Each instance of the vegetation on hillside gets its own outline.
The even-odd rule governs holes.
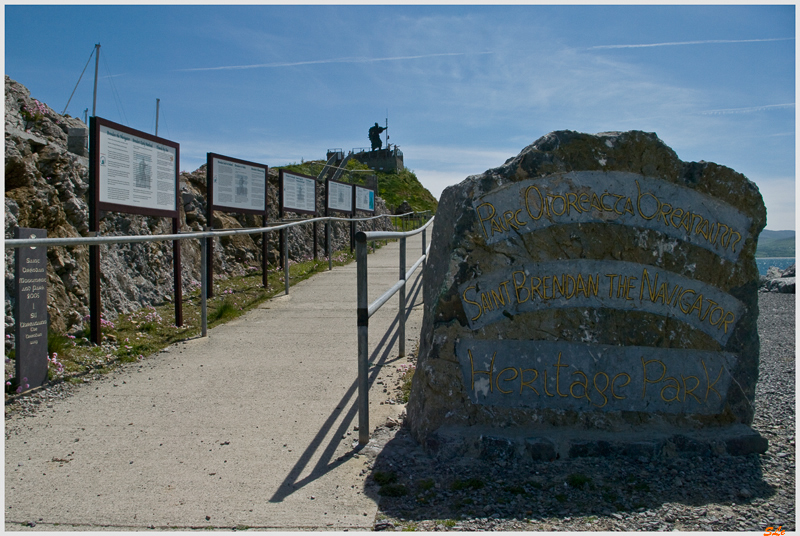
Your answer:
[[[416,212],[429,210],[434,214],[439,203],[430,192],[420,183],[413,171],[406,169],[398,173],[378,173],[378,195],[386,201],[388,207],[393,211],[406,200]]]

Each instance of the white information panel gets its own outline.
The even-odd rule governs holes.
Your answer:
[[[375,200],[375,192],[372,190],[358,186],[355,186],[355,206],[356,210],[367,211],[374,212],[375,208],[374,206]]]
[[[148,209],[171,211],[177,210],[176,187],[177,173],[176,175],[177,157],[176,148],[114,129],[106,125],[99,125],[99,189],[98,202]]]
[[[283,208],[290,211],[295,210],[312,213],[316,213],[316,180],[312,178],[296,175],[283,171]]]
[[[266,182],[266,168],[249,165],[212,156],[213,170],[213,197],[212,204],[216,207],[234,210],[265,211],[266,198],[265,194]]]
[[[352,212],[352,185],[332,181],[328,181],[328,208],[334,210],[345,212]]]

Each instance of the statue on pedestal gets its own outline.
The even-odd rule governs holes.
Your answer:
[[[377,122],[369,130],[369,137],[371,144],[371,148],[373,151],[377,149],[379,151],[382,147],[382,141],[379,135],[387,129],[379,126]]]

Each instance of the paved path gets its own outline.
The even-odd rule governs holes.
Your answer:
[[[292,287],[289,295],[276,297],[236,320],[208,331],[210,336],[186,341],[76,389],[69,398],[44,403],[36,416],[7,418],[5,449],[5,530],[24,530],[28,521],[37,523],[32,530],[130,530],[180,528],[371,529],[377,509],[376,499],[365,491],[367,457],[357,454],[357,392],[355,263],[317,275]],[[398,414],[402,406],[379,404],[387,397],[381,384],[405,359],[397,357],[396,331],[384,336],[390,326],[396,327],[397,295],[370,319],[370,423],[372,429]],[[398,245],[396,241],[369,255],[370,302],[398,280]],[[421,323],[421,292],[418,269],[408,287],[407,353],[415,350]],[[419,234],[408,241],[408,268],[422,253]]]

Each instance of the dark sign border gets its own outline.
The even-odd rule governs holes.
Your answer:
[[[268,192],[269,168],[267,165],[244,160],[214,153],[207,153],[207,197],[209,210],[216,210],[224,212],[229,212],[250,214],[267,216],[268,207]],[[252,209],[245,209],[213,204],[213,159],[216,159],[264,169],[265,173],[264,194],[264,210]]]
[[[290,212],[300,214],[309,214],[315,216],[317,215],[317,206],[318,184],[315,177],[291,171],[286,171],[282,169],[279,172],[279,202],[281,213]],[[295,176],[313,180],[314,186],[314,197],[315,211],[310,211],[286,207],[284,205],[284,173],[288,173]]]
[[[353,213],[357,212],[355,211],[371,213],[374,214],[375,212],[375,201],[377,197],[377,191],[363,186],[357,185],[353,185],[353,202],[352,200]],[[373,209],[364,209],[356,207],[356,201],[357,197],[356,193],[358,187],[362,189],[373,193]]]
[[[99,117],[91,117],[91,137],[90,164],[95,168],[93,189],[97,194],[95,198],[97,210],[120,212],[150,216],[178,218],[180,207],[179,202],[180,182],[179,178],[180,160],[180,147],[179,143],[142,132]],[[105,202],[99,201],[100,185],[100,167],[99,163],[100,153],[100,130],[102,126],[108,127],[121,132],[157,143],[171,147],[175,150],[175,210],[169,210],[157,209]]]
[[[353,184],[336,181],[329,179],[326,183],[326,216],[329,211],[333,211],[346,214],[351,215],[355,214],[355,206],[353,197],[355,189]],[[329,202],[330,198],[330,183],[335,183],[343,185],[351,188],[351,211],[345,211],[331,207]]]

